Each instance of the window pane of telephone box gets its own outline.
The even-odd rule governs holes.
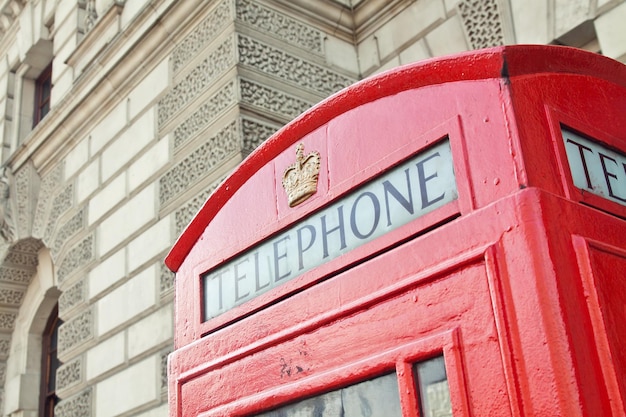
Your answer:
[[[420,396],[420,413],[421,417],[452,417],[452,411],[449,388],[445,369],[445,365],[443,355],[435,358],[415,364],[417,383]]]
[[[383,417],[401,417],[398,384],[396,374],[393,373],[366,381],[338,390],[327,393],[292,404],[258,415],[258,417],[372,417],[376,416]]]

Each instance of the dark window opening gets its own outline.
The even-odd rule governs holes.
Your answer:
[[[33,127],[37,125],[48,113],[50,109],[50,100],[52,85],[51,77],[52,75],[52,64],[50,63],[42,72],[36,80],[35,83],[35,106],[33,118]]]
[[[56,393],[56,372],[61,364],[58,359],[57,354],[58,329],[62,322],[58,316],[58,306],[57,304],[50,315],[42,337],[42,360],[40,398],[40,417],[54,417],[54,408],[58,400]]]

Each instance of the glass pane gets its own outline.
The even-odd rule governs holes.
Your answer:
[[[327,393],[282,407],[278,409],[257,415],[259,417],[381,417],[402,417],[401,412],[398,385],[396,374],[392,373],[353,385],[345,388]]]
[[[443,355],[435,358],[416,364],[417,383],[420,395],[420,408],[422,417],[452,417],[452,412],[449,388],[445,369],[445,365]]]

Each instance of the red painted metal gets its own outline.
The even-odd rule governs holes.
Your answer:
[[[170,413],[171,417],[251,415],[396,370],[404,416],[419,415],[411,363],[444,353],[454,416],[626,416],[626,354],[620,343],[626,336],[626,222],[626,207],[574,187],[561,135],[562,125],[625,154],[626,150],[626,67],[608,58],[569,48],[537,46],[509,46],[427,61],[393,70],[352,86],[316,106],[275,134],[246,160],[210,197],[166,258],[167,265],[176,273],[175,350],[170,357],[169,374]],[[332,203],[379,174],[447,136],[451,147],[459,198],[212,319],[203,321],[201,275]],[[282,171],[293,162],[298,142],[322,155],[318,191],[304,203],[290,209],[280,183]]]

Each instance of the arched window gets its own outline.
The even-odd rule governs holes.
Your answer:
[[[56,372],[60,364],[57,355],[58,328],[62,322],[58,316],[58,303],[54,308],[49,317],[42,336],[42,359],[41,378],[40,401],[40,417],[54,417],[54,408],[58,400],[56,393]]]

